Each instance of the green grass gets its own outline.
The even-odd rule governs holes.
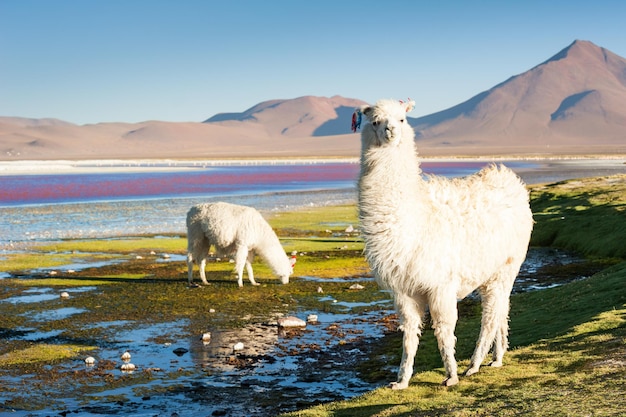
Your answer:
[[[626,259],[626,175],[617,175],[610,177],[605,177],[566,181],[551,185],[534,187],[531,191],[532,207],[537,224],[532,236],[531,244],[537,246],[550,246],[572,250],[588,256]]]
[[[95,349],[95,347],[88,347],[75,345],[59,344],[32,344],[20,349],[15,349],[11,355],[6,355],[0,356],[0,367],[34,363],[38,362],[53,363],[60,360],[76,357],[78,354]]]

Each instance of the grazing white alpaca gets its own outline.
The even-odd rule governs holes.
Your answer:
[[[517,175],[506,167],[492,165],[469,177],[450,180],[439,177],[423,178],[417,157],[413,130],[406,120],[406,113],[412,109],[414,102],[404,103],[383,99],[373,106],[364,106],[360,109],[368,121],[362,132],[361,168],[358,186],[359,196],[359,216],[365,243],[365,255],[379,284],[392,291],[403,330],[403,354],[397,381],[389,385],[396,390],[406,388],[413,373],[413,366],[425,311],[428,306],[446,373],[443,385],[450,386],[458,382],[454,332],[457,320],[457,302],[477,288],[481,296],[483,310],[480,335],[466,375],[475,374],[493,344],[492,366],[501,366],[504,353],[508,347],[508,323],[509,299],[513,283],[526,256],[533,223],[527,190]]]
[[[283,284],[287,284],[295,262],[295,257],[288,258],[272,228],[256,209],[249,207],[220,202],[195,205],[188,211],[186,220],[188,243],[187,257],[188,271],[188,281],[191,286],[193,278],[193,262],[198,263],[202,282],[208,284],[205,273],[206,260],[211,245],[215,246],[217,252],[224,255],[234,254],[239,287],[243,287],[243,269],[245,265],[250,282],[254,285],[259,285],[254,278],[251,263],[254,258],[255,253],[259,255],[266,261]]]

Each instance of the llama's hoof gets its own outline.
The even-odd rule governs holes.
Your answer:
[[[502,367],[503,365],[502,361],[494,361],[489,364],[490,367]]]
[[[256,282],[252,283],[253,286],[259,286],[262,284],[260,284]]]
[[[453,376],[446,378],[442,383],[443,386],[449,387],[458,384],[459,380],[458,376]]]
[[[470,367],[464,372],[464,376],[470,376],[479,372],[479,367]]]
[[[408,386],[408,381],[407,383],[397,382],[393,382],[389,384],[388,387],[393,390],[399,390],[406,389]]]

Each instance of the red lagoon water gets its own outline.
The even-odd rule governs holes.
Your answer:
[[[199,196],[221,196],[278,192],[307,191],[319,189],[332,189],[353,187],[358,171],[358,164],[341,163],[341,164],[242,166],[214,167],[190,170],[175,170],[159,172],[107,173],[70,174],[0,176],[0,205],[8,206],[13,205],[62,203],[73,202],[90,202],[108,200],[129,200]]]
[[[204,196],[212,197],[320,190],[333,190],[345,188],[354,188],[360,165],[353,163],[324,163],[318,164],[230,166],[160,171],[162,172],[108,172],[104,168],[102,173],[76,174],[20,175],[0,176],[0,206],[130,200]],[[471,174],[487,164],[487,162],[427,162],[422,164],[423,172],[453,177]]]

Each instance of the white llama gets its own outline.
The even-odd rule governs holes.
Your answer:
[[[443,385],[450,386],[458,382],[454,332],[457,320],[457,302],[478,288],[482,302],[481,331],[466,376],[476,373],[493,344],[492,366],[501,366],[504,353],[508,347],[508,325],[509,299],[513,284],[527,251],[533,222],[528,193],[520,178],[506,167],[492,165],[469,177],[450,180],[434,176],[424,179],[418,162],[413,130],[406,120],[406,113],[413,108],[414,102],[405,103],[382,99],[373,106],[363,106],[360,110],[368,122],[362,129],[361,171],[358,184],[359,217],[366,246],[365,255],[378,283],[392,292],[403,330],[403,353],[397,381],[389,385],[396,390],[406,388],[413,373],[413,367],[425,312],[428,306],[446,373]]]
[[[239,287],[243,287],[243,269],[245,265],[250,282],[254,285],[260,285],[255,281],[251,264],[256,253],[267,262],[283,284],[287,284],[295,262],[295,257],[289,258],[283,249],[275,233],[267,222],[255,208],[221,202],[195,205],[188,211],[186,221],[187,227],[188,247],[187,251],[188,281],[191,286],[193,278],[193,262],[198,263],[201,279],[204,284],[208,284],[205,273],[206,260],[211,245],[215,246],[216,252],[225,255],[234,254]]]

